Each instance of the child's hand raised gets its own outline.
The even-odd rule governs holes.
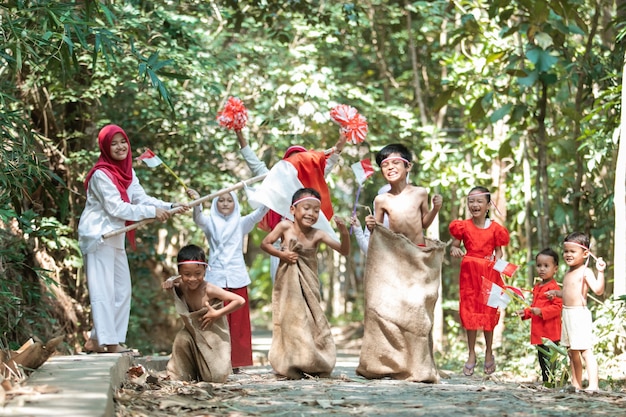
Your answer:
[[[334,219],[337,226],[341,233],[346,232],[348,231],[345,221],[342,218],[338,216],[334,216]]]
[[[162,283],[162,288],[165,289],[170,289],[174,287],[179,281],[180,275],[176,276],[172,276]]]
[[[601,256],[596,259],[596,268],[598,271],[599,272],[604,272],[606,268],[606,263]]]
[[[442,197],[440,194],[435,194],[432,199],[432,203],[434,208],[438,210],[442,207],[443,198]]]
[[[355,215],[350,218],[350,222],[351,226],[361,228],[361,226],[360,221],[359,221],[357,216]]]

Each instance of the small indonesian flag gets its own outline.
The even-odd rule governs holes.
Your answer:
[[[509,277],[510,277],[517,271],[518,267],[518,266],[510,263],[502,259],[498,259],[495,263],[493,267],[493,269]]]
[[[162,164],[162,160],[157,156],[149,149],[148,148],[145,152],[138,157],[136,159],[144,162],[148,167],[152,168]]]
[[[515,296],[519,298],[523,301],[525,301],[525,297],[523,293],[522,289],[516,287],[505,285],[505,287],[506,291]]]
[[[505,309],[512,299],[507,293],[505,289],[494,283],[482,277],[482,291],[483,301],[487,306],[495,308],[500,308]]]
[[[353,171],[359,184],[363,184],[368,178],[374,174],[374,170],[372,165],[370,159],[365,159],[350,165]]]

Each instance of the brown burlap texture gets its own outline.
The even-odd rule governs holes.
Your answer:
[[[171,357],[167,365],[167,371],[172,379],[190,381],[225,382],[232,371],[230,352],[230,339],[227,318],[223,316],[215,320],[206,330],[201,330],[199,318],[207,312],[206,308],[190,313],[187,304],[177,296],[176,291],[172,290],[174,296],[176,309],[183,322],[184,326],[177,334],[173,344]],[[215,299],[211,301],[212,308],[219,309],[223,307],[223,301]]]
[[[277,373],[292,379],[301,379],[305,374],[329,378],[336,361],[336,350],[328,321],[320,304],[321,300],[317,264],[316,249],[303,250],[300,244],[293,240],[289,244],[289,249],[300,254],[296,264],[288,264],[281,261],[277,271],[272,299],[273,321],[272,343],[269,353],[269,362]]]
[[[365,307],[364,334],[357,373],[369,379],[388,377],[405,380],[437,383],[439,378],[432,351],[432,332],[434,309],[438,296],[441,266],[446,245],[442,242],[426,238],[426,247],[418,247],[403,235],[392,232],[379,223],[371,235],[368,249],[364,281],[365,291]]]

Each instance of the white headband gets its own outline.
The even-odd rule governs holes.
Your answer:
[[[576,242],[570,241],[566,241],[562,244],[569,244],[577,246],[583,249],[584,250],[588,251],[592,258],[593,257],[596,261],[597,259],[597,258],[590,250],[590,248]]]
[[[299,199],[292,203],[292,206],[295,206],[301,202],[305,200],[314,200],[320,203],[321,205],[321,200],[313,196],[306,196]]]
[[[197,264],[201,265],[208,266],[208,263],[201,261],[185,260],[187,261],[184,261],[178,262],[178,266],[185,264]]]
[[[410,164],[410,162],[406,159],[402,157],[398,156],[391,156],[381,161],[380,165],[382,166],[382,164],[388,161],[395,160],[401,160],[405,162],[406,164]]]

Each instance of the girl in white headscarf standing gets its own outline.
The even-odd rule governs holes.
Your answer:
[[[249,233],[268,211],[267,207],[261,207],[245,216],[241,216],[239,204],[235,192],[229,192],[214,198],[208,216],[203,214],[201,205],[195,206],[193,210],[193,220],[202,229],[209,243],[209,266],[204,279],[213,284],[239,295],[245,299],[245,303],[243,307],[228,315],[231,341],[231,359],[233,370],[237,374],[239,368],[252,365],[252,350],[250,312],[247,287],[251,282],[243,255],[244,236]],[[199,194],[193,189],[188,189],[189,196],[194,199],[199,198]]]

